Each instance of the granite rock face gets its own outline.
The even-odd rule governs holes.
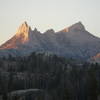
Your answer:
[[[10,55],[15,56],[23,56],[28,55],[32,52],[44,52],[56,54],[59,56],[64,56],[64,57],[77,59],[86,60],[94,56],[98,53],[100,52],[100,38],[94,36],[85,29],[84,25],[80,22],[77,23],[58,32],[56,32],[52,29],[48,30],[47,31],[43,33],[40,32],[35,28],[33,31],[30,27],[27,23],[28,22],[24,22],[19,28],[15,35],[5,43],[4,44],[0,46],[0,56],[6,56]]]

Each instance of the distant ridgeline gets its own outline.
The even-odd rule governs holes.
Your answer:
[[[28,22],[24,22],[19,28],[15,35],[5,43],[0,46],[0,57],[7,57],[10,55],[14,56],[12,57],[25,56],[29,55],[33,52],[41,52],[53,54],[57,54],[56,55],[68,58],[70,58],[74,59],[87,61],[89,59],[96,60],[94,61],[98,60],[98,63],[100,57],[95,55],[98,55],[100,52],[100,38],[94,36],[85,29],[84,25],[80,22],[77,23],[69,27],[65,28],[58,32],[56,32],[52,29],[50,29],[43,33],[39,32],[36,28],[33,30],[31,28],[27,23]]]

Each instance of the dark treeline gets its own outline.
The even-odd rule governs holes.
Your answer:
[[[15,58],[11,56],[8,57],[10,58],[4,58],[0,59],[0,96],[2,96],[3,100],[7,100],[7,94],[13,91],[19,90],[30,89],[35,89],[33,88],[41,89],[47,92],[48,94],[48,100],[99,100],[100,90],[100,68],[99,64],[79,63],[72,59],[69,60],[61,57],[57,57],[56,55],[50,55],[42,53],[36,54],[37,53],[33,53],[28,57],[17,57]],[[46,100],[40,98],[36,100]],[[31,100],[29,99],[28,99],[26,100]]]

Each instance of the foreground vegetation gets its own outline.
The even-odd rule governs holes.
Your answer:
[[[8,94],[13,92],[14,91],[22,90],[35,89],[43,90],[42,96],[41,93],[35,96],[31,93],[31,95],[24,95],[24,99],[18,98],[16,97],[12,99],[15,100],[60,100],[99,100],[100,90],[100,66],[97,64],[91,64],[86,62],[82,63],[84,62],[79,63],[79,62],[72,59],[69,60],[61,57],[57,57],[56,55],[52,55],[43,53],[35,54],[37,53],[33,53],[28,57],[17,57],[15,58],[11,56],[8,57],[10,58],[4,58],[0,59],[0,100],[8,100]]]

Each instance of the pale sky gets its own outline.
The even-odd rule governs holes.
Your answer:
[[[39,31],[44,32],[45,30],[53,28],[56,31],[58,31],[75,23],[79,21],[81,21],[85,26],[88,31],[95,35],[100,37],[100,0],[0,0],[0,44],[4,43],[5,41],[9,39],[16,33],[17,29],[21,23],[22,24],[25,21],[27,21],[30,26],[31,26],[33,30],[35,27],[38,28]]]

